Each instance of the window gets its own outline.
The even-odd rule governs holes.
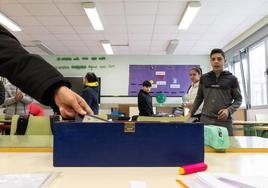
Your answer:
[[[250,98],[251,104],[252,106],[256,106],[267,105],[267,87],[265,71],[266,69],[265,48],[265,42],[261,42],[256,45],[250,48],[249,49],[249,57],[250,77]]]
[[[240,61],[237,61],[233,63],[233,72],[236,77],[237,77],[239,84],[241,92],[242,98],[243,98],[242,102],[241,107],[245,107],[246,106],[245,97],[244,84],[243,86],[242,75],[241,69],[240,65],[241,67]]]

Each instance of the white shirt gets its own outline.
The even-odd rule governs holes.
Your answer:
[[[188,95],[189,103],[192,103],[193,105],[195,98],[196,98],[199,86],[199,81],[195,83],[192,83],[192,84],[187,94]],[[202,103],[197,110],[194,115],[200,114],[202,110],[203,104],[204,103]]]

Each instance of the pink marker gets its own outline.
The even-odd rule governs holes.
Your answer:
[[[197,163],[195,164],[187,165],[180,167],[179,166],[178,172],[180,175],[184,175],[193,173],[197,172],[204,171],[207,169],[207,164],[203,163]]]

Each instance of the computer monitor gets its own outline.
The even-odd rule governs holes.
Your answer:
[[[66,77],[64,78],[70,82],[72,86],[71,89],[76,92],[76,93],[80,95],[82,94],[83,86],[83,77]]]

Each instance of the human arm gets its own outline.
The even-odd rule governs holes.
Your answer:
[[[194,101],[194,103],[193,103],[189,112],[189,116],[193,116],[191,115],[195,114],[196,111],[202,103],[204,98],[203,93],[203,87],[204,87],[201,81],[200,81],[198,90],[197,95]]]
[[[14,36],[3,27],[0,24],[0,75],[7,78],[10,82],[20,88],[23,92],[28,94],[43,104],[48,105],[55,109],[57,104],[60,109],[61,109],[62,115],[69,117],[71,114],[72,118],[76,113],[84,114],[84,112],[91,113],[91,109],[87,105],[82,98],[69,89],[67,88],[71,86],[69,82],[65,80],[63,76],[52,66],[39,56],[30,54],[25,50]]]

